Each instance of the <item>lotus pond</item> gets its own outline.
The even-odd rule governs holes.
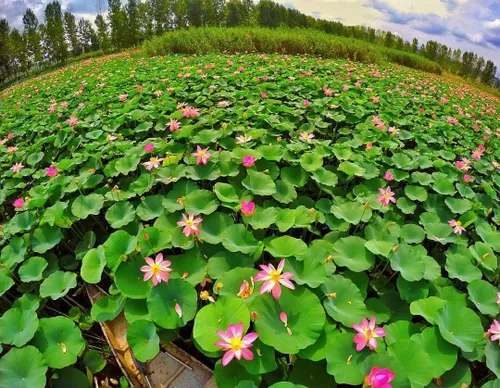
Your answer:
[[[127,340],[140,363],[156,357],[162,343],[173,341],[212,368],[219,387],[324,387],[369,386],[373,388],[499,386],[500,371],[499,276],[498,270],[500,207],[500,100],[440,77],[391,65],[386,67],[339,60],[271,55],[168,56],[151,58],[132,52],[83,62],[3,91],[0,100],[0,297],[0,387],[88,387],[94,374],[103,377],[114,362],[97,323],[113,319],[122,312],[129,324]],[[91,306],[85,292],[85,283],[97,284],[109,294]]]

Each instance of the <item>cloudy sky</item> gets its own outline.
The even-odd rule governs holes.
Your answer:
[[[336,20],[348,25],[364,25],[376,28],[393,31],[409,41],[415,36],[422,42],[433,39],[452,47],[474,52],[494,61],[500,69],[500,0],[275,0],[287,7],[296,9],[306,14],[329,20]],[[0,18],[6,18],[12,26],[20,26],[22,15],[27,7],[31,7],[43,21],[43,10],[48,0],[0,0]],[[70,8],[75,15],[94,19],[99,1],[104,7],[108,0],[59,0],[65,9]]]

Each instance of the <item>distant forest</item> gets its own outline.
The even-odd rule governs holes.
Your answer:
[[[96,5],[97,13],[95,20],[77,19],[68,9],[64,13],[58,0],[48,3],[44,12],[44,24],[40,23],[33,11],[29,7],[22,17],[23,29],[12,28],[6,19],[0,20],[0,83],[10,81],[44,69],[66,63],[71,57],[87,56],[96,51],[112,52],[135,46],[155,35],[174,29],[204,26],[248,26],[306,28],[318,29],[335,35],[349,37],[421,55],[440,64],[445,71],[489,85],[495,83],[496,65],[472,52],[463,52],[432,40],[420,45],[416,37],[410,42],[393,33],[362,26],[346,26],[339,22],[317,19],[268,0],[261,0],[256,4],[251,0],[150,0],[128,0],[124,6],[120,0],[108,0],[108,11],[105,17],[99,0]]]

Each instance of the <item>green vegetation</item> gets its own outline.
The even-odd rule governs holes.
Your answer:
[[[498,100],[439,76],[388,63],[382,65],[321,57],[254,53],[146,56],[143,52],[129,52],[83,61],[5,90],[0,97],[0,332],[0,387],[87,387],[108,377],[120,379],[98,323],[111,320],[122,312],[129,324],[126,338],[137,359],[144,363],[158,355],[162,343],[173,341],[213,368],[218,387],[328,387],[369,384],[373,388],[438,387],[496,387],[500,376],[499,270],[500,238],[500,137]],[[297,37],[304,31],[277,30],[284,41],[271,40],[272,31],[236,29],[216,47],[243,48],[249,41],[270,52],[285,47],[328,50],[334,37],[315,39]],[[86,283],[96,284],[108,293],[91,307],[84,290]],[[194,38],[205,30],[171,33],[189,39],[179,47],[204,47]]]
[[[487,61],[473,52],[463,52],[431,40],[421,45],[416,37],[410,42],[390,32],[363,26],[346,26],[339,22],[317,19],[269,0],[262,0],[255,3],[251,0],[232,0],[225,2],[221,0],[127,0],[123,5],[121,0],[108,0],[108,13],[105,18],[100,8],[93,23],[83,18],[77,20],[69,10],[63,12],[58,0],[47,4],[45,11],[45,24],[40,24],[32,10],[28,8],[23,18],[23,31],[10,27],[7,20],[0,20],[0,83],[6,83],[52,67],[66,64],[68,58],[98,50],[117,51],[136,46],[167,31],[180,30],[202,27],[239,27],[294,28],[311,29],[324,32],[335,37],[334,43],[323,44],[324,49],[331,48],[343,58],[375,57],[380,64],[385,60],[428,71],[439,73],[438,67],[422,59],[437,62],[445,71],[490,85],[494,79],[496,67],[492,61]],[[349,45],[356,46],[352,50],[357,56],[347,55]],[[267,46],[273,46],[272,39],[267,38]],[[365,49],[369,53],[360,53]]]
[[[381,63],[392,62],[424,71],[441,74],[442,70],[438,64],[420,56],[410,53],[371,44],[357,39],[340,37],[312,29],[264,28],[223,28],[209,27],[168,32],[145,43],[144,47],[147,54],[152,55],[161,55],[177,53],[196,54],[216,53],[220,52],[229,53],[257,52],[264,53],[299,54],[307,54],[329,58],[342,58],[369,63]]]

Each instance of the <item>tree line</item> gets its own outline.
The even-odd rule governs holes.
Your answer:
[[[63,12],[59,1],[53,1],[47,4],[44,13],[44,23],[40,24],[34,12],[29,7],[22,17],[23,29],[11,28],[5,19],[0,20],[0,82],[49,65],[65,63],[70,58],[100,50],[107,52],[136,46],[146,39],[173,29],[204,26],[224,26],[231,27],[256,25],[266,27],[312,28],[340,36],[349,37],[424,56],[439,63],[446,71],[491,85],[495,81],[496,67],[493,62],[470,52],[463,52],[432,40],[420,45],[416,37],[410,42],[393,33],[363,26],[348,26],[336,21],[329,21],[308,16],[294,9],[289,9],[270,0],[261,0],[256,4],[251,0],[127,0],[125,4],[118,0],[108,0],[108,16],[103,15],[99,0],[97,0],[97,15],[93,21],[81,17],[78,21],[69,9]]]

